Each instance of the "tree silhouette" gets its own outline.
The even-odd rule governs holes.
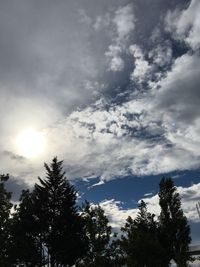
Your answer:
[[[10,201],[11,199],[11,193],[6,190],[5,186],[5,182],[9,179],[9,175],[8,174],[6,175],[0,175],[0,266],[9,266],[9,257],[8,252],[9,254],[10,240],[10,225],[11,221],[9,217],[10,215],[10,211],[12,207],[12,205]]]
[[[178,267],[187,267],[187,261],[191,259],[188,252],[189,250],[189,244],[191,241],[190,232],[190,228],[187,221],[187,218],[185,217],[181,208],[181,201],[180,196],[171,178],[163,178],[160,183],[159,199],[159,203],[161,208],[160,219],[161,241],[165,248],[166,252],[165,257],[166,255],[166,262],[172,259],[175,261]]]
[[[45,162],[46,176],[45,180],[38,177],[40,184],[35,184],[35,187],[32,193],[24,192],[16,217],[18,218],[19,225],[28,241],[29,240],[31,244],[36,246],[35,255],[37,259],[39,254],[40,263],[37,265],[33,261],[31,262],[32,266],[42,266],[50,265],[51,267],[60,266],[72,266],[78,258],[82,256],[85,250],[86,239],[84,233],[84,226],[83,221],[78,212],[78,208],[76,204],[76,192],[73,186],[68,182],[62,169],[62,161],[58,161],[55,157],[49,167]],[[21,246],[23,247],[22,251],[29,252],[29,248],[26,249],[22,244],[23,240],[22,238]]]
[[[108,219],[105,215],[104,211],[99,205],[97,206],[91,206],[87,200],[83,206],[82,213],[85,223],[85,227],[86,235],[88,239],[88,249],[84,256],[81,260],[77,265],[78,266],[97,267],[102,266],[109,266],[109,244],[111,233],[111,228],[108,224]]]
[[[158,227],[157,223],[154,219],[154,215],[148,212],[147,211],[146,203],[142,200],[139,206],[139,212],[135,220],[134,220],[129,216],[124,227],[123,226],[122,230],[124,234],[121,239],[121,247],[125,254],[127,266],[142,267],[142,266],[153,267],[159,267],[163,266],[162,263],[162,256],[164,252],[158,238]]]
[[[15,207],[15,212],[13,216],[11,227],[11,237],[12,241],[10,249],[10,255],[12,264],[22,264],[26,266],[43,266],[45,263],[41,254],[40,245],[40,241],[38,235],[38,230],[35,223],[35,219],[33,211],[33,204],[32,195],[29,190],[23,190],[20,197],[19,201],[19,205]]]
[[[112,241],[110,245],[109,251],[110,257],[110,266],[115,267],[119,267],[126,266],[127,258],[127,256],[123,248],[122,247],[122,240],[120,239],[119,238],[117,233],[115,233],[113,237]]]
[[[120,239],[115,235],[112,234],[108,219],[100,206],[95,206],[86,201],[80,212],[77,205],[77,193],[73,187],[66,178],[65,173],[62,166],[63,162],[54,157],[50,165],[44,164],[47,176],[43,179],[39,177],[39,183],[35,184],[33,191],[23,190],[18,205],[14,205],[14,213],[11,214],[12,203],[11,202],[11,193],[6,191],[5,184],[9,177],[8,175],[0,175],[0,266],[5,267],[15,266],[40,267],[68,267],[73,265],[77,267],[120,267],[124,266],[131,267],[168,267],[172,259],[175,261],[178,267],[186,267],[188,262],[191,258],[189,254],[190,232],[190,228],[186,218],[181,207],[181,198],[171,178],[163,178],[160,183],[159,196],[159,202],[161,210],[160,215],[157,220],[155,215],[148,212],[146,203],[142,200],[139,205],[139,211],[137,216],[134,220],[130,217],[127,218],[125,225],[121,230],[123,232]]]

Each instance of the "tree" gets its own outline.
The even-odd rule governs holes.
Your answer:
[[[10,216],[10,211],[12,207],[11,198],[11,193],[6,190],[5,186],[5,182],[9,179],[9,175],[8,174],[6,175],[0,175],[0,266],[9,266],[9,257],[8,253],[10,244],[10,221],[11,223]]]
[[[122,240],[119,239],[117,233],[115,233],[113,237],[112,241],[110,245],[109,251],[110,257],[110,266],[115,267],[121,267],[126,266],[126,261],[127,261],[126,257],[125,252],[122,248]]]
[[[85,223],[85,227],[86,235],[88,239],[88,249],[85,255],[77,265],[78,266],[96,267],[103,266],[110,266],[109,259],[109,245],[111,233],[111,228],[108,224],[108,220],[106,216],[105,215],[104,211],[99,205],[97,206],[92,206],[86,201],[83,207],[82,211],[82,215],[84,219]]]
[[[147,211],[146,203],[142,200],[139,206],[139,212],[135,220],[134,220],[129,216],[126,221],[126,223],[122,230],[124,233],[121,238],[121,248],[124,252],[127,265],[131,267],[139,267],[143,266],[152,267],[159,267],[163,266],[162,263],[162,256],[164,251],[159,241],[158,236],[158,227],[157,223],[154,219],[154,215],[148,212]]]
[[[190,232],[190,228],[188,224],[187,219],[184,215],[183,211],[181,207],[181,201],[180,196],[171,178],[162,178],[160,183],[159,198],[159,202],[161,209],[160,217],[159,219],[160,223],[161,239],[166,251],[166,261],[170,261],[172,259],[175,261],[178,267],[187,267],[187,261],[191,259],[188,252],[189,250],[189,244],[191,241]]]
[[[21,264],[27,266],[43,266],[45,263],[43,258],[41,254],[40,243],[37,228],[35,223],[35,219],[33,211],[33,204],[32,195],[29,190],[23,190],[20,197],[19,201],[19,205],[15,207],[15,213],[14,211],[11,227],[11,240],[12,240],[10,248],[10,256],[12,264]]]
[[[62,162],[54,158],[50,166],[45,163],[46,175],[45,179],[38,178],[40,183],[35,185],[34,189],[30,194],[28,191],[24,192],[19,208],[16,215],[19,229],[23,229],[25,240],[29,241],[32,246],[35,253],[35,258],[31,257],[32,262],[27,266],[45,266],[47,265],[52,267],[61,266],[72,266],[78,258],[82,256],[85,250],[86,244],[86,239],[84,233],[84,223],[78,212],[78,208],[76,204],[76,192],[73,186],[67,180],[63,171]],[[26,252],[26,248],[22,245],[23,239],[22,237],[22,242],[18,245],[23,247],[22,251]],[[39,263],[34,263],[33,260],[37,262],[39,258]],[[29,248],[27,250],[29,253]]]

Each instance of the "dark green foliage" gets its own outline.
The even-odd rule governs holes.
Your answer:
[[[187,262],[191,259],[188,252],[188,247],[191,240],[190,235],[190,228],[187,222],[187,218],[185,217],[181,208],[181,200],[175,186],[170,178],[163,178],[160,183],[159,200],[161,211],[158,222],[156,222],[153,215],[148,212],[144,201],[143,200],[139,206],[139,212],[137,217],[134,221],[131,217],[128,218],[124,228],[121,229],[125,234],[120,240],[122,250],[128,266],[139,267],[145,266],[150,267],[165,267],[169,266],[172,259],[175,261],[178,267],[184,267],[188,266]]]
[[[12,228],[12,244],[10,250],[10,255],[12,263],[18,263],[23,264],[26,266],[42,266],[43,260],[41,253],[40,246],[40,240],[37,234],[38,229],[34,223],[35,219],[33,211],[34,205],[32,198],[32,195],[29,190],[23,190],[21,195],[20,200],[19,206],[15,207],[15,213],[13,214],[12,225],[11,230]]]
[[[139,211],[138,215],[134,221],[130,216],[127,220],[125,226],[121,229],[124,233],[121,239],[121,249],[124,251],[127,264],[127,266],[134,267],[140,267],[144,266],[149,267],[159,267],[163,266],[162,263],[162,256],[164,252],[162,247],[159,241],[158,234],[158,227],[153,215],[147,212],[146,203],[143,200],[139,206]]]
[[[5,184],[9,177],[8,175],[0,175],[0,266],[5,267],[15,266],[40,267],[44,266],[53,267],[68,267],[73,265],[79,267],[168,267],[172,259],[175,261],[178,267],[188,267],[187,263],[191,258],[188,252],[188,247],[191,240],[190,235],[190,228],[181,208],[181,200],[176,188],[171,178],[163,178],[160,183],[159,198],[159,202],[161,209],[160,217],[156,220],[154,214],[148,213],[145,201],[140,202],[138,215],[134,220],[130,217],[127,218],[125,226],[121,229],[123,233],[119,240],[116,235],[112,235],[108,219],[105,215],[104,210],[99,206],[93,206],[86,201],[81,212],[79,212],[76,202],[76,192],[73,186],[68,182],[62,169],[62,162],[54,158],[50,166],[45,163],[46,175],[45,179],[38,178],[40,183],[35,185],[33,191],[23,190],[19,201],[19,205],[15,206],[13,215],[11,212],[11,194],[5,188]]]
[[[83,254],[85,245],[85,239],[83,231],[83,223],[77,211],[76,200],[76,192],[74,188],[66,179],[65,174],[62,170],[62,161],[57,161],[57,158],[54,158],[50,167],[46,163],[45,166],[47,174],[45,180],[39,178],[40,183],[41,185],[36,184],[33,194],[35,209],[36,222],[40,235],[43,246],[46,248],[50,257],[51,266],[55,266],[59,263],[71,266]]]
[[[17,227],[15,232],[15,236],[19,236],[21,231],[22,237],[21,241],[17,238],[18,243],[22,253],[19,261],[26,262],[26,255],[29,255],[30,247],[26,246],[26,242],[30,242],[33,253],[29,260],[33,266],[44,266],[45,262],[50,263],[51,267],[58,266],[59,264],[63,266],[72,266],[77,259],[82,256],[85,250],[85,240],[83,220],[82,219],[78,212],[76,204],[76,192],[66,179],[65,174],[62,170],[62,161],[58,161],[55,157],[50,166],[50,167],[45,163],[46,175],[46,179],[39,178],[40,184],[36,184],[32,194],[25,190],[22,194],[20,205],[15,216],[16,223]]]
[[[113,239],[110,245],[109,251],[110,257],[110,261],[111,265],[109,266],[116,267],[120,267],[125,266],[127,259],[126,253],[125,252],[122,248],[122,244],[121,239],[118,238],[116,233],[113,237]]]
[[[171,178],[163,178],[160,183],[159,200],[160,208],[161,206],[160,223],[161,241],[165,248],[166,252],[166,261],[173,259],[176,263],[178,267],[187,267],[187,262],[190,258],[188,251],[188,246],[191,241],[190,234],[190,228],[187,222],[187,218],[185,217],[181,208],[181,201],[179,193],[177,191]]]
[[[78,264],[77,262],[77,266],[85,266],[89,267],[110,266],[109,259],[109,252],[108,248],[110,240],[111,232],[111,228],[108,224],[108,220],[104,213],[104,211],[99,205],[97,206],[92,207],[87,201],[83,207],[82,217],[83,216],[85,223],[85,227],[86,235],[88,239],[88,249],[84,256]]]
[[[6,191],[5,186],[5,182],[9,179],[9,175],[0,175],[0,266],[9,266],[9,257],[8,253],[10,245],[10,225],[11,221],[9,217],[10,213],[10,209],[12,208],[12,205],[10,201],[11,197],[11,193]]]

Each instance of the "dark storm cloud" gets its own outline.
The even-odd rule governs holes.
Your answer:
[[[159,109],[163,109],[167,110],[169,114],[173,115],[174,122],[179,123],[180,122],[191,124],[195,120],[199,118],[200,114],[199,108],[200,102],[199,78],[200,76],[200,63],[199,58],[196,54],[192,55],[186,54],[176,61],[174,67],[174,71],[168,75],[167,79],[163,81],[162,85],[162,89],[157,95],[159,103]]]
[[[88,98],[92,97],[92,92],[84,87],[84,82],[88,80],[97,80],[101,83],[107,83],[106,78],[106,59],[103,55],[115,38],[116,30],[112,20],[113,20],[116,10],[131,3],[128,1],[100,1],[102,2],[94,1],[69,1],[65,2],[61,1],[45,1],[41,2],[37,1],[21,1],[11,2],[5,1],[1,2],[0,17],[0,32],[1,36],[0,43],[0,67],[1,91],[9,91],[10,94],[14,94],[31,97],[32,95],[47,98],[59,105],[65,106],[63,110],[67,110],[66,105],[73,109],[78,104],[88,102]],[[138,27],[135,27],[135,32],[131,32],[129,42],[135,41],[139,40],[142,32],[144,39],[146,35],[145,30],[148,26],[148,34],[150,34],[160,18],[160,12],[168,6],[171,7],[174,1],[168,1],[169,3],[164,5],[162,1],[156,1],[153,6],[152,12],[148,12],[148,5],[147,1],[136,1],[132,4],[136,18],[135,22]],[[103,24],[104,14],[107,14],[108,24]],[[94,91],[100,88],[93,88]],[[110,79],[108,83],[113,83]],[[123,75],[127,75],[126,71]]]
[[[161,32],[162,30],[162,26],[163,20],[165,17],[167,9],[168,10],[173,10],[178,7],[181,9],[185,7],[188,3],[188,1],[186,0],[181,1],[171,0],[167,1],[153,0],[135,0],[134,2],[135,10],[135,14],[137,18],[136,25],[136,31],[137,37],[139,42],[145,46],[145,41],[150,42],[149,38],[150,38],[152,33],[152,29],[156,29],[161,27]]]
[[[29,186],[24,182],[20,181],[19,183],[16,178],[15,176],[15,178],[11,176],[10,176],[9,180],[6,183],[6,190],[7,188],[8,192],[12,192],[12,201],[17,202],[19,201],[20,193],[21,195],[22,190],[26,190],[29,187],[30,189],[30,186]]]
[[[2,154],[8,157],[12,160],[20,161],[24,161],[26,159],[24,157],[13,153],[14,152],[8,151],[3,151]]]
[[[87,50],[86,27],[81,23],[78,11],[70,2],[67,5],[62,2],[56,3],[49,1],[46,6],[44,2],[39,5],[34,1],[20,1],[12,3],[5,2],[0,9],[1,40],[0,44],[1,72],[1,83],[3,87],[11,93],[16,93],[25,96],[39,95],[41,97],[46,97],[59,102],[59,96],[62,100],[62,94],[65,95],[65,90],[69,90],[68,97],[73,97],[73,92],[78,88],[62,88],[65,87],[80,86],[80,81],[87,78],[87,76],[94,75],[94,73],[89,74],[90,70],[86,70],[91,66],[87,66],[87,60],[83,66],[82,59],[87,59],[88,54]],[[88,57],[88,65],[91,61]]]

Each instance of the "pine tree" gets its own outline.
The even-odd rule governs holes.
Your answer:
[[[163,178],[160,183],[159,199],[159,203],[161,208],[160,218],[161,240],[165,248],[166,252],[166,262],[172,259],[175,261],[178,267],[187,267],[187,261],[191,259],[188,252],[189,250],[189,244],[191,241],[190,232],[190,228],[188,224],[187,219],[184,215],[181,206],[181,201],[180,196],[171,178]]]
[[[126,266],[127,256],[125,253],[124,249],[122,249],[122,240],[118,238],[118,234],[116,232],[113,236],[112,241],[110,245],[109,251],[110,257],[110,266],[115,267],[122,267]]]
[[[83,207],[82,211],[82,215],[84,219],[85,223],[85,227],[86,235],[88,239],[88,249],[85,255],[77,265],[78,266],[96,267],[105,266],[110,266],[109,259],[109,245],[111,233],[111,228],[108,224],[108,219],[105,214],[104,210],[98,205],[99,206],[92,206],[86,201]]]
[[[11,193],[6,190],[5,186],[5,182],[9,179],[9,175],[8,174],[6,175],[0,175],[0,266],[9,266],[9,257],[8,252],[10,244],[10,221],[11,223],[10,216],[10,211],[12,207],[11,201]]]
[[[63,171],[62,162],[54,158],[50,166],[45,163],[46,175],[45,179],[38,178],[39,180],[39,184],[35,184],[34,190],[30,193],[28,192],[24,193],[18,210],[16,216],[18,223],[18,227],[23,230],[23,235],[27,241],[29,240],[35,254],[35,258],[31,257],[31,266],[45,266],[47,265],[52,267],[61,266],[72,266],[78,258],[82,256],[86,247],[86,239],[84,233],[84,222],[79,214],[77,205],[76,204],[76,196],[77,194],[73,186],[67,180]],[[26,249],[23,245],[23,238],[21,244],[23,252],[29,252],[29,248]],[[33,260],[38,261],[39,258],[39,263],[33,262]]]
[[[43,266],[45,263],[42,258],[39,243],[39,239],[37,233],[37,229],[35,223],[35,218],[33,212],[33,206],[32,195],[29,190],[23,190],[20,197],[18,206],[15,206],[15,211],[13,215],[11,227],[11,240],[12,240],[10,248],[10,256],[12,264],[21,264],[27,266]]]
[[[50,259],[51,267],[57,266],[57,264],[63,264],[67,266],[72,266],[77,259],[83,254],[85,247],[85,238],[83,230],[83,222],[80,215],[78,213],[78,209],[76,203],[76,196],[77,194],[74,188],[66,179],[65,174],[62,170],[62,161],[58,161],[57,158],[54,158],[50,167],[45,163],[46,175],[46,179],[39,178],[40,185],[36,184],[33,192],[33,196],[35,208],[35,214],[37,218],[40,229],[40,236],[43,244],[47,249]]]

